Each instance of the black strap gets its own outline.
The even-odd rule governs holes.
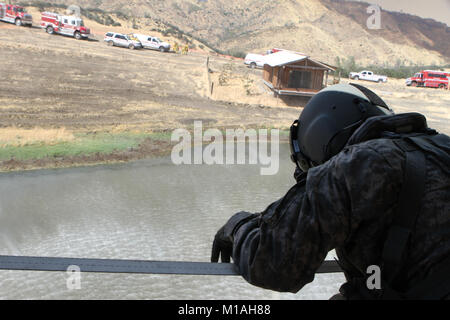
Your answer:
[[[400,273],[405,264],[408,245],[416,223],[417,217],[420,212],[424,189],[426,174],[426,165],[425,152],[436,152],[436,148],[432,146],[421,137],[407,137],[400,140],[394,140],[397,146],[405,152],[406,159],[403,185],[399,195],[397,211],[387,236],[382,255],[383,264],[382,273],[382,291],[373,290],[369,292],[364,282],[356,281],[342,288],[350,296],[354,296],[358,299],[385,299],[389,300],[412,299],[441,299],[450,297],[450,279],[448,275],[450,268],[450,257],[445,258],[426,278],[408,290],[404,276]]]
[[[408,143],[407,138],[400,140],[395,140],[396,145],[404,151],[406,156],[405,171],[404,179],[398,202],[398,207],[393,221],[392,226],[388,232],[382,255],[383,263],[383,277],[391,286],[396,287],[399,281],[399,274],[404,264],[406,256],[407,248],[411,234],[414,229],[415,223],[421,207],[421,201],[423,196],[426,173],[426,163],[424,153],[412,144]]]
[[[405,281],[400,272],[404,266],[407,250],[408,243],[414,228],[421,206],[421,201],[423,196],[426,174],[426,162],[424,152],[431,147],[428,142],[424,141],[423,137],[411,137],[400,140],[395,140],[396,145],[404,151],[406,156],[405,175],[401,192],[399,198],[397,211],[392,226],[389,231],[382,255],[383,259],[383,299],[441,299],[450,295],[450,278],[448,275],[450,268],[450,257],[445,258],[431,274],[406,292],[401,288]]]
[[[372,104],[378,105],[383,107],[386,109],[390,110],[390,109],[386,103],[377,95],[372,91],[365,87],[358,84],[352,83],[349,84],[360,90],[369,100]]]

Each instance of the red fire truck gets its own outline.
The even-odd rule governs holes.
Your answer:
[[[0,3],[0,21],[2,21],[16,24],[18,26],[32,26],[32,16],[26,12],[25,7],[15,5]]]
[[[71,36],[79,40],[79,39],[88,38],[90,34],[90,29],[85,27],[82,19],[78,17],[74,16],[65,16],[57,13],[47,12],[41,12],[41,28],[45,29],[47,33],[52,34],[58,34]]]
[[[406,79],[406,85],[409,86],[428,87],[437,88],[441,88],[443,89],[448,88],[449,83],[450,73],[446,72],[430,70],[424,70],[417,73],[412,77]]]

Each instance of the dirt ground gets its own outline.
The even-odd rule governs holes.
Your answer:
[[[194,120],[202,120],[204,127],[231,128],[240,127],[271,127],[287,129],[309,99],[301,98],[275,98],[262,82],[262,72],[245,67],[242,60],[191,52],[186,55],[145,50],[133,50],[107,46],[100,35],[95,35],[92,39],[79,41],[69,37],[46,34],[42,29],[21,27],[0,22],[0,55],[2,63],[0,70],[0,126],[7,135],[8,129],[52,130],[61,129],[68,135],[79,132],[117,132],[129,130],[148,132],[170,131],[177,128],[192,128]],[[402,80],[391,79],[385,84],[361,82],[384,98],[396,112],[422,112],[428,117],[430,126],[450,135],[450,91],[425,88],[407,88]]]
[[[441,132],[450,135],[450,90],[437,89],[433,88],[406,87],[404,79],[388,79],[388,83],[376,83],[364,81],[355,82],[344,78],[341,82],[354,82],[365,86],[375,92],[397,113],[416,112],[424,114],[427,118],[428,126]]]
[[[219,102],[209,98],[208,72],[206,66],[207,55],[194,54],[182,55],[145,50],[132,50],[115,47],[108,47],[102,40],[78,41],[72,38],[56,35],[49,35],[39,28],[18,28],[11,25],[0,23],[0,57],[10,66],[1,71],[0,86],[0,126],[6,127],[13,126],[24,128],[43,127],[49,128],[64,127],[68,130],[83,130],[125,128],[137,128],[157,131],[192,126],[194,118],[216,126],[268,126],[287,127],[299,113],[299,109],[287,108],[268,108],[237,101]],[[211,63],[225,58],[210,56]],[[228,61],[217,61],[219,65]]]

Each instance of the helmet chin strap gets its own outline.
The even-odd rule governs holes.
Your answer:
[[[310,161],[301,151],[298,141],[298,120],[295,120],[293,124],[291,125],[290,130],[290,138],[289,138],[291,154],[291,159],[296,165],[298,169],[304,172],[306,172],[312,167]]]

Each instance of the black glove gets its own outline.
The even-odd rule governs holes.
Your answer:
[[[211,262],[215,263],[219,261],[219,256],[221,256],[221,261],[225,263],[229,263],[232,255],[233,250],[234,234],[240,226],[249,220],[256,216],[255,215],[247,212],[242,211],[232,216],[224,226],[216,233],[213,244],[212,249],[211,258]]]

